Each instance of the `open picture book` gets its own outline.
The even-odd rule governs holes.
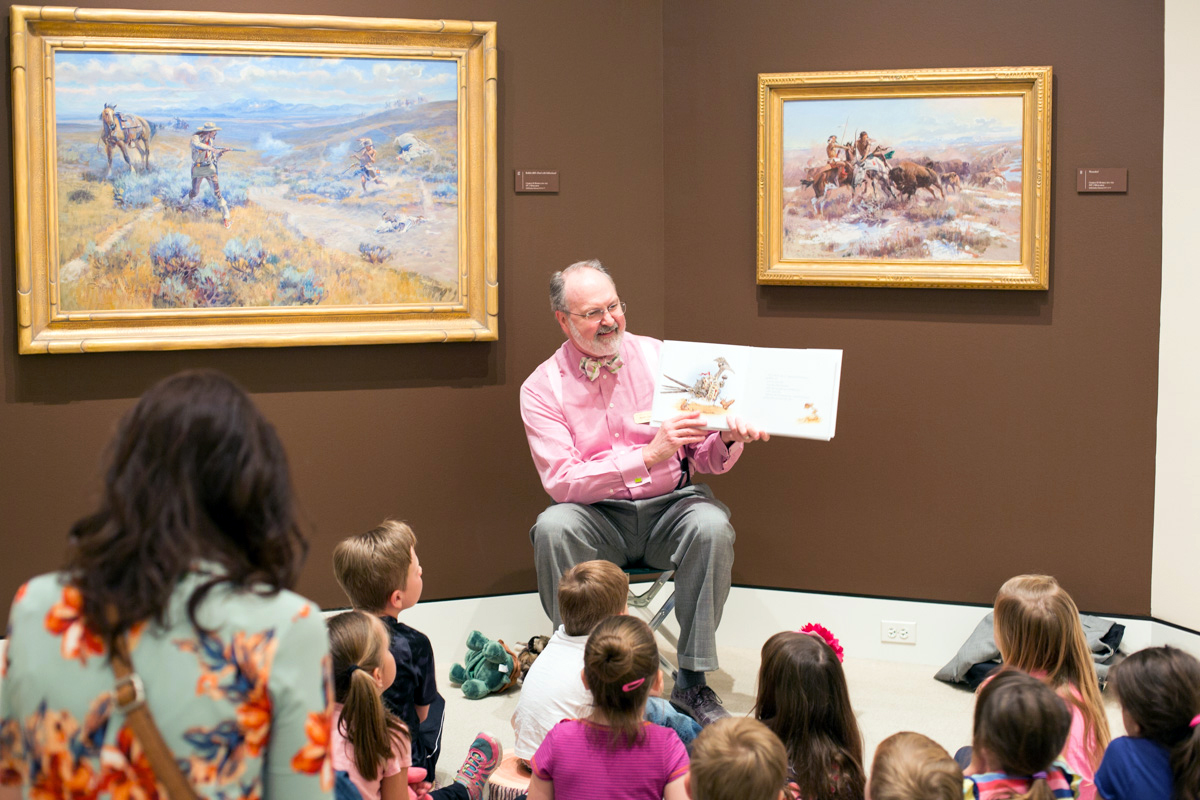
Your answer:
[[[774,435],[829,441],[835,434],[842,356],[842,350],[769,348],[667,340],[663,343],[650,422],[654,426],[681,413],[697,411],[703,414],[708,429],[727,430],[725,415],[736,415],[748,424]]]

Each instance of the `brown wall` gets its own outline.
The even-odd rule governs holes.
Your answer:
[[[16,357],[10,227],[0,250],[0,348],[5,393],[0,409],[0,604],[26,576],[58,564],[66,529],[95,499],[102,448],[119,417],[151,382],[183,367],[224,369],[249,388],[284,436],[315,546],[300,588],[326,606],[344,603],[327,567],[335,540],[394,514],[408,519],[419,532],[428,599],[533,589],[528,525],[544,503],[516,415],[518,385],[562,338],[545,307],[548,272],[580,257],[599,256],[616,272],[637,333],[762,345],[840,347],[846,350],[839,434],[831,444],[784,440],[754,446],[734,472],[713,481],[739,527],[737,582],[802,589],[987,602],[1002,579],[1020,570],[1052,570],[1089,609],[1136,614],[1149,613],[1161,205],[1162,3],[926,0],[868,13],[792,0],[733,5],[715,0],[355,0],[339,4],[262,0],[253,10],[498,20],[501,337],[499,343]],[[1045,64],[1056,68],[1051,292],[1027,293],[756,287],[754,283],[755,75],[760,71]],[[1077,196],[1072,169],[1084,165],[1130,167],[1128,196]],[[513,169],[560,168],[559,195],[513,195]],[[201,8],[193,2],[150,1],[126,7]],[[11,195],[1,194],[0,219],[12,219]],[[247,10],[227,0],[204,10]],[[9,185],[11,162],[3,159],[0,185]],[[0,151],[10,151],[9,134],[0,125]]]
[[[518,390],[522,381],[562,340],[546,301],[549,273],[580,257],[602,257],[617,269],[636,310],[639,330],[663,334],[662,235],[662,17],[659,3],[626,2],[349,0],[343,3],[259,1],[252,10],[300,13],[496,20],[499,46],[499,271],[502,288],[499,343],[16,356],[11,223],[6,223],[0,255],[0,356],[5,381],[0,426],[0,614],[22,579],[58,565],[69,523],[88,510],[99,488],[100,452],[121,415],[152,382],[181,368],[201,366],[225,370],[248,388],[277,426],[290,454],[297,490],[310,524],[313,548],[299,589],[328,607],[346,604],[329,568],[331,548],[341,536],[368,528],[388,514],[409,519],[418,533],[428,598],[533,590],[535,584],[528,528],[548,499],[539,486],[518,417]],[[561,191],[556,195],[514,195],[514,168],[561,169]],[[251,11],[244,2],[122,2],[123,7],[201,8],[218,11]],[[11,193],[0,191],[0,220],[12,220]],[[0,159],[0,186],[10,186],[11,161]],[[11,152],[8,125],[0,125],[0,153]]]
[[[1002,580],[1025,570],[1056,573],[1085,609],[1149,615],[1161,244],[1163,3],[934,0],[878,5],[783,1],[731,4],[717,0],[664,0],[667,336],[765,346],[842,348],[845,352],[837,437],[829,444],[783,439],[753,449],[731,474],[713,482],[732,509],[739,536],[734,581],[766,586],[989,603]],[[761,72],[1029,65],[1055,68],[1050,292],[1020,292],[755,286],[756,75]],[[1131,174],[1128,195],[1077,195],[1073,172],[1079,166],[1126,166]]]

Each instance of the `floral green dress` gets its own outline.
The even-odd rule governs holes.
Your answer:
[[[149,709],[180,766],[200,796],[220,800],[297,800],[330,796],[333,780],[328,758],[330,693],[327,633],[318,609],[305,599],[286,590],[266,597],[220,585],[209,593],[197,615],[212,635],[199,636],[186,617],[186,599],[207,574],[199,570],[181,581],[172,598],[165,627],[144,623],[131,633],[133,667],[143,678]],[[166,794],[112,699],[114,679],[102,641],[82,623],[80,594],[56,573],[36,578],[19,589],[13,603],[0,685],[0,783],[22,785],[26,798],[88,800],[104,795],[121,800],[166,800]]]

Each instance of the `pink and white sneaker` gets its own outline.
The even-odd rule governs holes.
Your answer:
[[[453,780],[465,786],[472,800],[482,800],[484,787],[492,773],[496,770],[503,756],[502,744],[491,733],[479,732],[474,740],[462,765]]]

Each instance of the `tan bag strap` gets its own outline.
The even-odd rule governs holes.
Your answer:
[[[128,634],[123,634],[114,641],[111,663],[116,682],[114,692],[115,703],[142,749],[158,781],[162,784],[171,800],[200,800],[191,784],[180,769],[145,703],[146,699],[144,685],[139,675],[133,671],[130,658]]]

